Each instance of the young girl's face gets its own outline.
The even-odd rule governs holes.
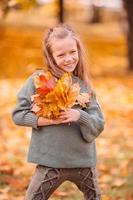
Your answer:
[[[79,60],[77,45],[75,40],[69,37],[67,37],[63,39],[56,39],[52,44],[52,48],[51,46],[53,57],[58,67],[62,69],[67,72],[73,72],[77,65]]]

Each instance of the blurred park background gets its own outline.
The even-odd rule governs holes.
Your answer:
[[[1,0],[0,3],[0,200],[22,200],[31,177],[34,171],[34,165],[27,163],[27,154],[31,133],[31,129],[26,127],[18,127],[13,124],[11,117],[11,112],[15,105],[17,92],[28,76],[38,68],[44,68],[44,61],[42,49],[42,42],[45,32],[48,28],[61,22],[64,22],[73,26],[78,33],[86,48],[88,59],[90,75],[92,84],[95,90],[105,116],[106,122],[104,131],[96,141],[98,158],[97,162],[97,166],[99,173],[99,183],[103,196],[103,200],[133,200],[133,156],[132,152],[133,148],[133,52],[133,1],[131,0],[42,0]],[[53,200],[79,200],[84,198],[81,193],[72,183],[67,181],[56,190],[50,199]]]

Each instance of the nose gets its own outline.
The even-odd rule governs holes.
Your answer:
[[[71,55],[66,55],[65,58],[65,63],[68,64],[72,61],[72,59]]]

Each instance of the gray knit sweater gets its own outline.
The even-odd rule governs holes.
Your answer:
[[[83,109],[79,106],[75,106],[72,108],[80,110],[80,119],[76,122],[72,122],[71,125],[66,124],[53,125],[37,127],[37,122],[38,118],[31,110],[31,101],[30,97],[35,93],[35,87],[33,81],[33,76],[39,72],[38,71],[31,75],[28,79],[18,93],[17,98],[17,107],[13,110],[12,115],[13,120],[16,125],[32,127],[32,133],[29,150],[28,157],[28,161],[33,163],[40,164],[46,166],[60,168],[74,168],[91,167],[96,165],[96,155],[95,140],[102,131],[104,127],[104,118],[98,103],[97,103],[94,91],[91,100],[91,102],[88,107]],[[87,92],[92,90],[86,87],[84,83],[77,77],[73,75],[73,83],[78,81],[81,89],[80,92]]]

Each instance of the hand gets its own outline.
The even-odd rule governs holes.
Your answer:
[[[38,126],[45,126],[57,124],[61,124],[63,120],[61,119],[50,119],[42,117],[39,117],[38,120]]]
[[[59,119],[63,120],[62,123],[66,123],[73,122],[77,121],[80,117],[80,112],[78,110],[74,109],[68,109],[66,110],[61,112],[59,116]]]

